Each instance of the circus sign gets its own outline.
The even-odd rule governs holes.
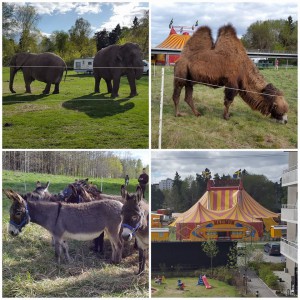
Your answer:
[[[216,225],[227,224],[234,225],[235,221],[233,220],[223,219],[225,220],[213,220],[215,226]]]

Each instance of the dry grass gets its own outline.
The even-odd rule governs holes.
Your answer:
[[[9,209],[11,202],[4,197],[3,199],[2,237],[3,242],[2,249],[2,285],[3,297],[121,297],[148,297],[149,280],[148,275],[149,269],[148,264],[144,273],[139,276],[135,275],[138,270],[138,254],[134,247],[133,243],[125,243],[123,253],[124,257],[119,265],[111,265],[109,261],[111,256],[111,248],[109,240],[105,239],[105,251],[103,256],[90,250],[93,245],[92,241],[86,242],[70,241],[69,245],[72,262],[68,264],[64,262],[59,266],[55,263],[54,250],[51,244],[51,235],[44,229],[38,225],[31,223],[27,225],[20,236],[12,237],[7,232],[7,226],[9,219]],[[61,176],[54,176],[39,174],[28,174],[4,171],[3,188],[12,188],[23,193],[22,184],[26,181],[29,190],[34,186],[34,182],[38,179],[45,182],[51,178],[51,191],[57,191],[72,179]],[[107,193],[112,193],[109,188],[109,182],[105,183]]]

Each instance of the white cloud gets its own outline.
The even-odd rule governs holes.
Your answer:
[[[101,25],[98,29],[98,30],[102,30],[105,28],[109,31],[110,31],[115,28],[118,23],[121,27],[125,26],[129,28],[132,24],[134,17],[141,18],[144,14],[145,11],[149,9],[147,6],[139,3],[131,2],[127,2],[129,3],[111,3],[112,5],[112,15],[108,21],[102,24]]]
[[[81,15],[88,13],[92,13],[96,14],[101,12],[101,4],[99,3],[91,3],[88,2],[79,4],[78,5],[75,9],[75,12]]]

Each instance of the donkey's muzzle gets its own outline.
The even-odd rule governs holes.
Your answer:
[[[125,241],[129,241],[131,240],[133,236],[131,232],[131,231],[126,228],[125,228],[122,233],[122,237]]]

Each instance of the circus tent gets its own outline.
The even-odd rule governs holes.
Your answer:
[[[190,35],[187,31],[183,31],[182,34],[178,34],[174,28],[173,26],[170,31],[169,36],[161,43],[154,48],[157,49],[177,49],[181,50],[190,37]],[[180,56],[181,55],[175,54],[170,55],[168,54],[155,54],[152,59],[155,60],[155,63],[158,64],[168,65],[173,64],[177,61]]]
[[[247,232],[250,238],[257,239],[263,235],[263,228],[264,224],[272,223],[273,218],[277,218],[278,214],[271,212],[265,208],[256,201],[244,190],[240,181],[239,186],[232,186],[212,187],[210,182],[204,195],[188,210],[180,215],[170,226],[176,226],[176,235],[177,239],[194,240],[200,240],[209,238],[222,239],[240,239],[245,237]]]

